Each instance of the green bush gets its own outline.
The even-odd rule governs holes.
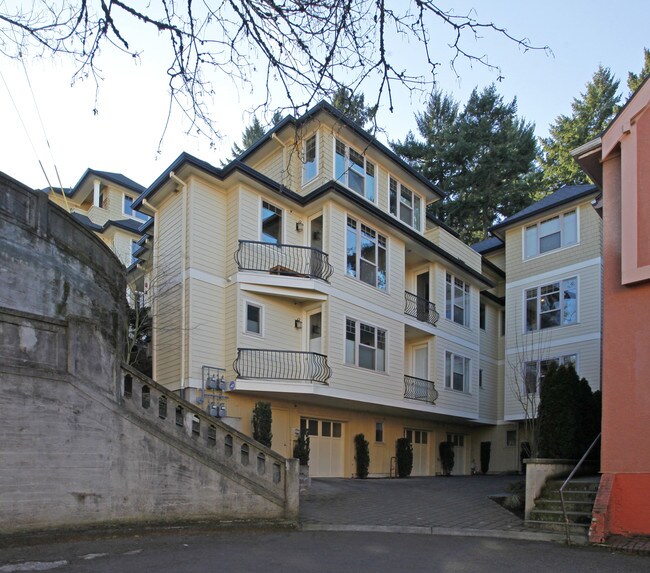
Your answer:
[[[257,402],[254,407],[252,419],[253,431],[253,438],[257,441],[266,446],[271,448],[272,442],[272,417],[271,404],[267,402]]]
[[[542,457],[566,459],[576,459],[582,456],[598,433],[597,409],[593,393],[587,381],[578,377],[573,365],[556,366],[552,364],[546,374],[540,388],[540,399],[538,411],[539,423],[539,452]]]
[[[294,446],[293,453],[294,458],[298,459],[300,465],[305,466],[309,464],[310,450],[310,443],[308,431],[307,429],[302,429],[300,434]]]
[[[370,458],[369,453],[369,444],[362,433],[354,436],[355,449],[356,471],[357,478],[363,479],[367,478],[368,474]]]
[[[482,474],[487,474],[489,470],[490,457],[491,451],[491,444],[490,440],[485,442],[481,442],[480,449],[480,466]]]
[[[442,464],[443,472],[444,476],[450,476],[454,466],[454,455],[453,444],[449,442],[445,441],[440,443],[439,448],[440,459]]]
[[[406,438],[399,438],[396,442],[396,450],[397,472],[399,478],[403,478],[407,477],[411,474],[413,466],[413,450],[410,441]]]

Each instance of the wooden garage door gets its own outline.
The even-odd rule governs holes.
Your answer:
[[[413,467],[411,475],[416,476],[426,476],[430,475],[429,466],[429,439],[428,432],[424,430],[409,429],[405,429],[405,437],[408,439],[412,446],[413,452]]]
[[[308,418],[301,418],[301,430],[308,429],[310,441],[310,458],[309,469],[311,477],[343,477],[343,429],[343,424],[337,421]]]

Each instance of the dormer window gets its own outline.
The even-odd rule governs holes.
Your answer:
[[[356,193],[364,197],[371,202],[375,203],[375,165],[366,159],[363,154],[351,147],[336,139],[335,152],[335,179]]]
[[[421,197],[391,177],[389,177],[389,209],[391,214],[407,225],[419,231],[421,230],[422,210],[422,206],[423,202]]]
[[[303,155],[303,184],[307,183],[316,177],[318,173],[317,152],[317,138],[315,134],[304,142]]]

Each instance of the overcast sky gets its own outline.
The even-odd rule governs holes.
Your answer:
[[[175,115],[158,154],[158,145],[167,114],[166,68],[153,43],[138,64],[105,52],[100,63],[104,77],[99,94],[98,114],[94,114],[94,86],[90,81],[69,85],[73,69],[61,61],[26,60],[27,74],[19,63],[0,57],[0,170],[34,188],[48,186],[38,162],[43,164],[52,184],[56,186],[55,164],[63,186],[73,186],[87,168],[119,172],[147,187],[184,150],[216,165],[229,156],[233,142],[239,142],[243,128],[250,120],[249,110],[262,100],[258,85],[239,88],[224,80],[217,82],[213,114],[222,137],[213,150],[206,139],[185,134],[187,126]],[[516,96],[520,116],[535,123],[538,137],[547,135],[549,125],[560,114],[570,114],[571,99],[579,95],[599,65],[608,66],[621,82],[621,93],[627,95],[627,71],[639,72],[643,63],[643,47],[650,47],[650,30],[646,0],[620,0],[616,3],[600,0],[548,0],[541,2],[494,0],[454,2],[460,13],[463,5],[476,7],[478,19],[491,19],[514,35],[528,37],[533,44],[550,45],[553,56],[540,51],[521,52],[515,45],[486,35],[477,49],[488,54],[491,62],[500,65],[503,77],[497,88],[507,101]],[[496,80],[496,74],[477,66],[459,65],[460,80],[448,67],[449,53],[442,42],[439,50],[441,65],[437,78],[440,86],[463,103],[475,86],[483,87]],[[424,101],[399,91],[392,114],[385,108],[380,109],[378,122],[392,140],[402,139],[410,129],[415,130],[414,113],[423,109]],[[412,52],[407,45],[399,44],[390,47],[398,57],[408,61]]]

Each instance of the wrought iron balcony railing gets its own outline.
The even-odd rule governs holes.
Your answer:
[[[333,268],[329,263],[327,254],[315,248],[301,246],[240,240],[238,249],[234,257],[240,270],[264,271],[273,274],[297,277],[316,278],[327,282],[333,273]]]
[[[437,324],[440,315],[436,310],[435,304],[427,300],[405,290],[405,308],[404,313],[409,316],[413,317],[420,321],[429,323],[434,326]]]
[[[438,397],[438,392],[435,388],[434,382],[428,380],[406,375],[404,377],[404,397],[425,402],[435,405],[435,401]]]
[[[313,352],[297,351],[267,350],[238,348],[238,354],[232,366],[240,379],[250,379],[289,380],[326,383],[333,373],[327,363],[327,356]]]

